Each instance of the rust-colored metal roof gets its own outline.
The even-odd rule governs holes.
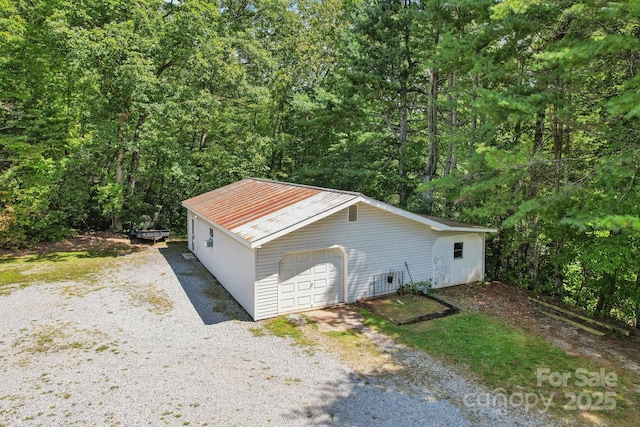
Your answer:
[[[205,217],[230,230],[249,222],[253,221],[321,192],[317,189],[254,179],[244,179],[235,183],[214,190],[184,201],[183,204]]]
[[[237,182],[197,196],[182,202],[184,206],[246,240],[252,242],[279,232],[320,214],[345,204],[359,197],[359,193],[354,193],[259,179],[244,179]]]

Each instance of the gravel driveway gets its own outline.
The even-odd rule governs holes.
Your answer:
[[[251,320],[220,288],[197,260],[184,259],[185,248],[181,243],[153,247],[119,258],[117,268],[98,273],[90,284],[52,283],[31,286],[0,297],[0,425],[85,426],[140,425],[245,426],[407,426],[536,425],[549,423],[534,413],[524,416],[515,407],[504,413],[497,408],[463,405],[463,395],[488,392],[421,353],[407,350],[370,331],[370,337],[401,364],[422,376],[364,375],[343,364],[334,353],[320,349],[310,352],[285,338],[254,333],[262,324]]]

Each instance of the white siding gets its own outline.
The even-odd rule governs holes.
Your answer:
[[[193,251],[199,260],[217,279],[252,317],[255,317],[254,291],[255,279],[255,251],[242,244],[215,226],[199,217],[195,217],[193,213],[188,211],[188,227],[189,239],[191,239],[191,227],[192,219],[195,218],[195,239]],[[209,228],[214,228],[213,246],[208,248],[206,242],[209,238]]]
[[[434,287],[442,287],[479,281],[483,280],[484,276],[484,241],[481,233],[466,233],[444,232],[437,239],[434,245],[434,253],[433,257],[434,269]],[[454,245],[457,241],[463,243],[463,254],[462,258],[454,258]]]
[[[348,222],[348,209],[343,210],[269,243],[258,249],[257,254],[256,319],[272,317],[278,314],[277,300],[278,288],[277,266],[281,258],[288,252],[339,247],[345,251],[347,259],[347,270],[348,292],[345,298],[347,302],[354,302],[360,298],[369,296],[373,276],[393,271],[404,271],[405,282],[410,281],[406,270],[405,261],[408,265],[411,276],[415,282],[433,278],[432,264],[433,260],[432,247],[438,233],[431,230],[426,226],[360,202],[358,206],[358,221]]]

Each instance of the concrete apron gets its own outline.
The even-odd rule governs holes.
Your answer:
[[[317,324],[319,331],[323,332],[340,331],[344,331],[352,329],[361,330],[363,327],[364,318],[359,312],[347,306],[337,306],[323,309],[308,311],[301,314],[309,320]]]

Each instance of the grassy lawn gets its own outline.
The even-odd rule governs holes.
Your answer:
[[[8,256],[0,257],[0,295],[10,293],[16,289],[43,282],[81,281],[104,268],[112,265],[115,258],[120,255],[122,251],[106,250],[95,251],[59,252],[42,255],[31,255],[18,257]]]
[[[521,396],[529,400],[531,411],[542,411],[546,402],[551,402],[549,411],[558,416],[591,425],[602,422],[615,425],[636,425],[640,412],[640,392],[636,378],[621,367],[597,362],[589,358],[571,355],[536,334],[508,325],[498,317],[475,313],[455,315],[426,322],[403,326],[398,326],[366,310],[361,310],[367,325],[394,337],[406,345],[423,350],[473,374],[499,397],[510,399],[513,406],[519,406]],[[472,395],[467,401],[478,404]],[[498,399],[496,406],[505,401]]]

